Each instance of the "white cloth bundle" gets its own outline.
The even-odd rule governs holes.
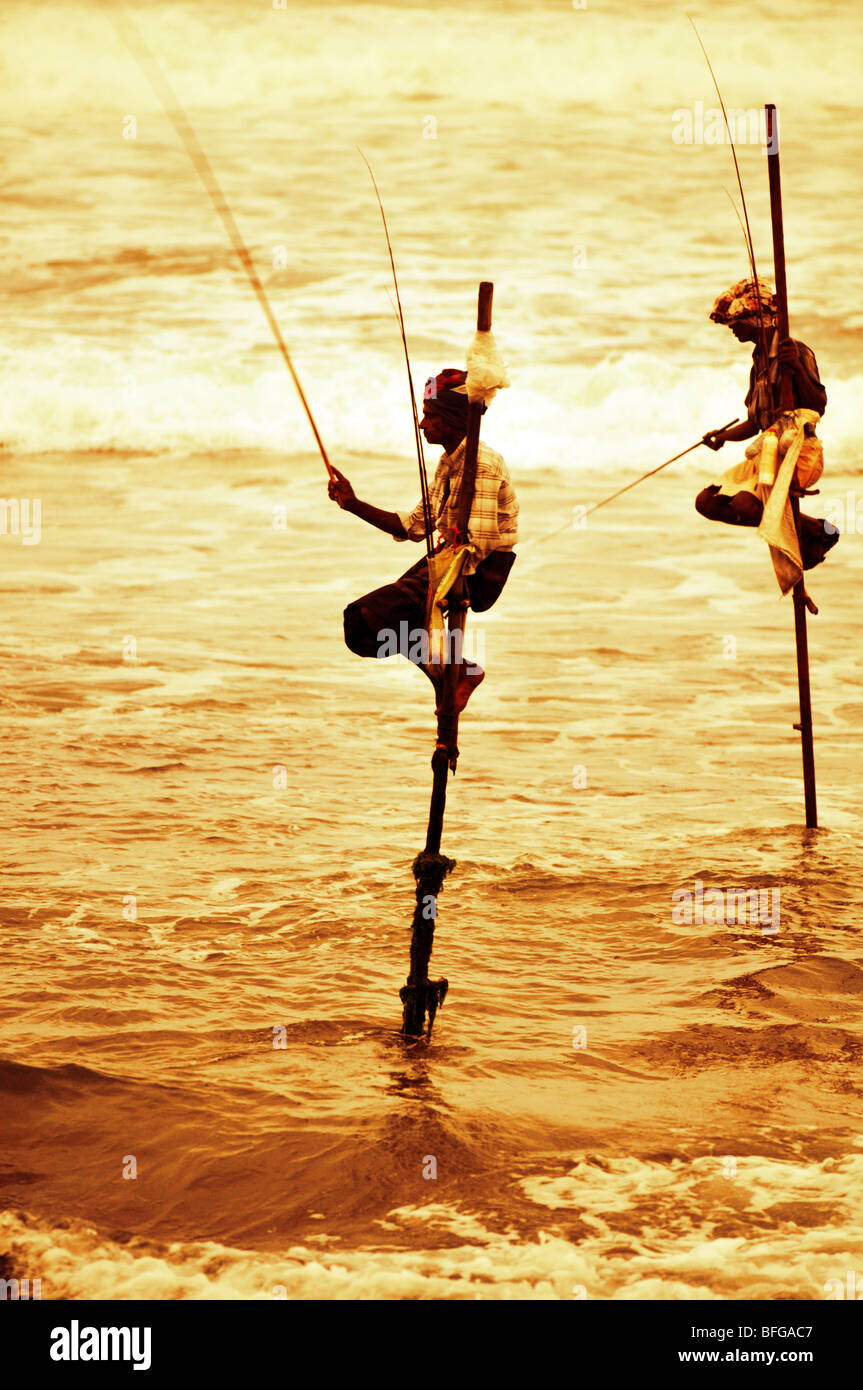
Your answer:
[[[491,331],[477,331],[467,351],[466,366],[467,371],[466,392],[469,400],[487,405],[495,396],[498,390],[509,387],[510,381],[497,345]]]

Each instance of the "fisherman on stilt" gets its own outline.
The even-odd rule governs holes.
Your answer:
[[[430,570],[433,587],[441,577],[437,556],[457,555],[471,610],[485,612],[498,600],[516,557],[518,504],[508,469],[502,457],[483,442],[479,443],[474,495],[466,535],[458,535],[459,496],[465,458],[465,438],[468,417],[467,372],[449,368],[426,382],[420,428],[428,443],[444,447],[429,492],[428,519],[440,536],[431,562],[425,556],[395,581],[350,602],[344,613],[345,642],[352,651],[363,657],[380,658],[400,653],[419,666],[432,681],[440,698],[441,668],[429,646]],[[410,513],[385,511],[357,498],[349,481],[336,468],[327,491],[340,507],[399,540],[426,540],[426,510],[422,499]],[[464,662],[456,690],[456,712],[463,710],[485,673],[478,664]]]
[[[777,342],[775,294],[766,281],[742,280],[717,299],[710,317],[714,322],[728,326],[738,341],[755,344],[746,403],[748,416],[745,422],[727,429],[708,432],[702,441],[715,451],[730,441],[754,440],[746,449],[744,459],[699,493],[694,505],[701,515],[733,525],[756,527],[768,542],[782,592],[787,592],[799,576],[799,569],[808,570],[821,563],[840,535],[832,524],[801,513],[799,547],[790,513],[789,491],[809,489],[823,472],[823,449],[816,435],[816,424],[824,412],[827,398],[813,353],[805,343],[788,338]],[[776,404],[776,385],[781,372],[792,382],[793,409],[781,414]]]

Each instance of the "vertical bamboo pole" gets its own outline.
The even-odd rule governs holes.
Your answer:
[[[806,824],[809,829],[817,827],[817,811],[805,589],[802,577],[793,590],[800,721],[794,726],[801,734]],[[777,308],[777,331],[780,342],[790,336],[787,297],[785,253],[779,156],[779,125],[775,104],[767,104],[765,108],[768,168]],[[779,410],[793,409],[793,387],[786,373],[779,377]],[[792,494],[791,505],[799,543],[801,538],[798,497]]]
[[[463,640],[468,601],[461,583],[448,596],[447,663],[445,667],[437,728],[437,743],[432,759],[433,783],[425,848],[416,858],[412,867],[416,883],[416,904],[413,917],[409,977],[399,993],[403,1006],[402,1032],[407,1036],[419,1036],[427,1031],[430,1036],[437,1009],[442,1005],[448,990],[448,980],[429,981],[428,970],[433,943],[437,909],[437,896],[446,876],[455,866],[455,862],[440,853],[449,769],[455,771],[458,755],[458,714],[454,706],[463,655]],[[461,540],[465,539],[474,495],[482,404],[469,402],[463,469],[457,520]],[[483,281],[478,290],[477,331],[490,331],[493,285]]]

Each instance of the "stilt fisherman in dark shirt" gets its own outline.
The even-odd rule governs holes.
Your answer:
[[[727,442],[751,440],[745,459],[699,493],[694,506],[702,516],[734,525],[755,527],[768,542],[782,592],[787,592],[800,577],[800,569],[808,570],[821,563],[840,535],[831,523],[801,514],[799,548],[788,498],[789,491],[806,489],[817,481],[823,470],[823,452],[814,427],[824,412],[827,398],[813,353],[806,344],[789,338],[777,343],[775,294],[769,285],[759,278],[757,287],[752,279],[741,281],[718,299],[710,316],[713,321],[728,326],[739,342],[754,343],[749,389],[745,399],[747,420],[728,429],[708,432],[702,441],[716,451]],[[780,373],[792,382],[793,408],[781,414],[776,401]]]

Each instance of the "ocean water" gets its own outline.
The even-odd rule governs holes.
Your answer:
[[[40,500],[40,539],[3,534],[0,728],[4,772],[1,1266],[57,1298],[824,1298],[826,1281],[863,1271],[861,1097],[860,527],[856,410],[861,385],[859,95],[863,26],[855,6],[720,7],[695,15],[730,107],[780,106],[792,331],[814,347],[829,393],[821,497],[844,537],[808,584],[822,611],[809,623],[821,829],[802,827],[792,613],[757,537],[708,525],[691,507],[718,460],[698,451],[576,528],[549,536],[572,515],[743,410],[746,352],[706,317],[717,293],[746,272],[728,146],[674,144],[673,113],[715,98],[684,8],[664,5],[207,5],[150,3],[134,9],[206,148],[262,276],[333,460],[379,506],[412,506],[417,492],[411,421],[379,214],[358,145],[373,163],[390,221],[416,378],[464,360],[480,278],[495,280],[495,330],[513,381],[484,418],[484,437],[508,459],[521,502],[523,546],[503,598],[471,624],[487,677],[462,721],[460,766],[449,793],[443,849],[458,861],[442,892],[433,966],[451,985],[430,1044],[401,1040],[398,989],[407,976],[413,857],[424,841],[435,720],[426,682],[406,662],[362,663],[342,645],[344,603],[400,572],[416,554],[333,508],[306,420],[255,301],[185,153],[113,26],[109,4],[5,5],[2,410],[4,497]],[[764,155],[743,143],[738,150],[761,273],[771,273]],[[682,891],[771,893],[756,920],[684,919]]]

